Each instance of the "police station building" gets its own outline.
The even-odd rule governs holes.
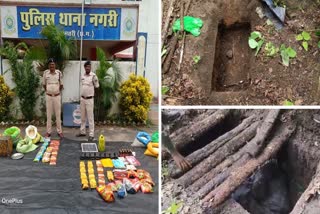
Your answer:
[[[144,76],[149,80],[155,100],[158,96],[158,84],[160,69],[160,17],[159,13],[160,1],[144,0],[137,1],[111,0],[11,0],[0,0],[0,7],[1,31],[1,45],[6,41],[11,41],[15,43],[24,42],[31,46],[39,46],[44,47],[47,41],[40,36],[41,28],[51,23],[62,26],[66,35],[75,38],[77,42],[79,52],[79,58],[69,61],[64,71],[64,75],[65,89],[62,96],[62,102],[65,103],[79,100],[79,81],[80,73],[84,72],[83,65],[85,60],[93,60],[93,72],[97,65],[96,58],[96,47],[102,48],[110,58],[110,60],[119,59],[118,65],[123,72],[126,79],[131,72]],[[0,74],[4,74],[6,82],[9,86],[13,84],[11,78],[10,73],[3,73],[9,68],[7,60],[1,58]]]

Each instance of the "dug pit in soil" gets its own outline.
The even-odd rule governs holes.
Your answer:
[[[304,182],[299,183],[302,177],[297,177],[297,173],[293,173],[292,169],[297,169],[300,167],[293,166],[288,157],[295,151],[288,147],[288,142],[279,153],[276,159],[272,159],[265,164],[237,189],[231,196],[245,209],[250,213],[257,214],[289,214],[294,207],[297,201],[306,188],[302,183],[308,183],[311,181],[311,177],[304,176]]]
[[[220,23],[218,29],[218,35],[216,41],[216,47],[212,79],[212,91],[220,92],[229,91],[236,91],[245,90],[248,85],[248,81],[250,73],[249,71],[250,67],[250,51],[247,42],[251,29],[250,23],[237,23],[227,27],[224,23]]]

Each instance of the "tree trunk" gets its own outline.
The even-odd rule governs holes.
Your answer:
[[[244,155],[240,157],[233,162],[235,163],[230,163],[233,161],[232,158],[229,158],[216,167],[211,171],[207,173],[207,174],[190,186],[192,189],[192,191],[197,192],[198,196],[202,199],[203,198],[213,189],[218,186],[223,182],[230,176],[231,172],[237,169],[245,164],[250,158],[251,157],[247,154],[242,154]],[[239,152],[235,154],[237,156],[243,152]]]
[[[255,115],[251,115],[251,116],[243,120],[242,123],[230,131],[221,136],[204,147],[192,153],[186,157],[186,159],[193,167],[209,156],[222,146],[227,142],[238,135],[243,131],[246,129],[253,123],[260,119]],[[174,162],[173,164],[172,162],[169,167],[170,168],[176,170],[170,174],[173,175],[171,176],[177,177],[181,176],[183,174],[181,170],[179,168],[173,167]]]
[[[196,140],[202,136],[203,134],[207,132],[221,122],[229,115],[231,111],[229,110],[219,110],[214,113],[206,118],[191,125],[192,126],[183,127],[179,129],[170,135],[170,137],[175,144],[178,151],[179,151],[184,147],[192,143],[196,143]]]
[[[280,109],[276,109],[274,110],[270,110],[268,114],[265,119],[261,125],[262,126],[258,128],[257,133],[254,139],[250,142],[250,146],[248,148],[248,152],[251,156],[256,157],[260,152],[264,145],[264,143],[274,124],[280,112]]]
[[[258,126],[259,122],[258,121],[254,123],[240,134],[231,140],[229,141],[222,147],[215,152],[213,153],[199,164],[189,171],[187,173],[177,180],[177,184],[178,183],[185,187],[190,185],[203,176],[213,168],[215,167],[230,155],[234,154],[236,152],[250,140],[255,136],[256,130]]]

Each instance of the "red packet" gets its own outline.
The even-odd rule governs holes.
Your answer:
[[[128,174],[129,173],[125,170],[113,170],[114,178],[120,180],[124,179],[122,178],[127,178]]]
[[[141,166],[140,162],[133,156],[126,156],[127,161],[131,164],[135,166]]]

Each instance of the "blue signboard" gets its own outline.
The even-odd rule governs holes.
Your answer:
[[[78,103],[64,103],[63,106],[63,126],[70,127],[80,127],[81,123],[81,117],[80,104]],[[88,128],[88,121],[87,119],[86,125]]]
[[[9,38],[21,38],[42,39],[41,31],[44,26],[54,23],[57,26],[61,26],[64,31],[66,36],[75,38],[79,40],[83,34],[83,40],[136,40],[137,22],[138,8],[85,8],[82,14],[82,7],[54,7],[28,6],[5,6],[1,8],[2,36]],[[83,31],[81,31],[82,25],[83,27]]]
[[[103,9],[85,9],[82,17],[81,8],[60,8],[38,7],[23,7],[17,6],[18,22],[18,34],[19,38],[41,38],[40,33],[43,25],[48,25],[51,21],[56,25],[60,25],[64,27],[65,34],[68,36],[74,37],[78,39],[81,38],[81,17],[83,20],[83,39],[88,40],[97,40],[101,39],[118,40],[120,39],[120,32],[121,24],[120,20],[121,16],[121,8]]]

